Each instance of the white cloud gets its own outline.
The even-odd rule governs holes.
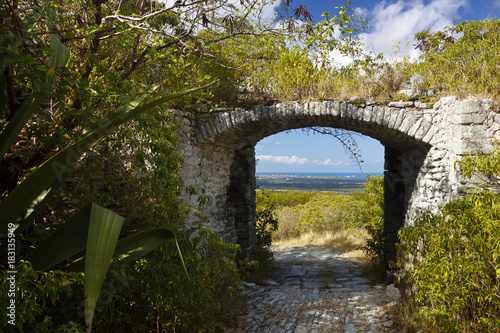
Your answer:
[[[330,166],[334,166],[345,165],[345,163],[339,160],[335,162],[330,159],[322,160],[324,161],[316,160],[310,160],[306,158],[301,158],[295,155],[291,156],[286,156],[264,155],[260,155],[256,156],[256,160],[275,163],[291,165],[307,165],[305,164],[313,165]]]
[[[391,4],[386,1],[380,2],[373,10],[369,16],[371,23],[369,32],[360,34],[367,48],[377,53],[384,53],[385,56],[390,56],[392,47],[396,42],[401,42],[401,52],[416,57],[419,52],[412,47],[414,43],[413,38],[415,33],[427,29],[434,31],[441,30],[447,26],[451,26],[453,22],[453,18],[457,16],[459,8],[467,6],[467,0],[432,0],[427,3],[422,0],[399,0]],[[408,41],[408,49],[405,48]],[[362,11],[366,15],[366,10]]]
[[[263,155],[256,156],[256,159],[262,161],[266,161],[290,165],[303,165],[309,162],[310,161],[306,158],[300,158],[294,155],[290,157],[291,156],[284,156],[264,155]]]
[[[344,164],[344,162],[340,160],[339,160],[336,162],[332,162],[331,159],[327,159],[323,161],[316,160],[312,161],[312,164],[316,165],[329,166],[338,166]]]

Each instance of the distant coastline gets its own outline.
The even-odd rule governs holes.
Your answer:
[[[258,172],[256,175],[256,182],[259,189],[263,189],[277,191],[295,190],[302,191],[324,191],[341,192],[343,193],[361,190],[366,180],[366,175],[375,176],[383,175],[383,173],[339,172]]]
[[[361,179],[365,179],[367,174],[371,176],[378,176],[378,175],[382,176],[383,174],[382,172],[378,173],[374,172],[256,172],[256,177],[263,176],[270,176],[274,175],[281,176],[309,177],[325,177],[344,178]]]

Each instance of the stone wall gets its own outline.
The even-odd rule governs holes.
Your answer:
[[[257,142],[267,136],[289,129],[319,126],[342,128],[355,131],[379,140],[385,147],[385,214],[386,254],[389,261],[394,259],[398,231],[402,226],[411,224],[414,218],[425,211],[437,212],[444,203],[466,192],[471,183],[463,180],[454,168],[455,161],[468,152],[492,151],[492,138],[500,137],[500,116],[491,110],[491,100],[472,98],[460,100],[454,97],[444,97],[431,106],[417,101],[393,102],[386,106],[363,101],[352,103],[341,101],[278,104],[271,106],[257,106],[249,110],[236,110],[218,109],[210,114],[196,117],[176,111],[175,116],[181,138],[179,149],[185,160],[179,171],[185,186],[196,187],[197,194],[184,193],[183,197],[193,209],[186,226],[193,227],[201,222],[219,232],[226,241],[241,244],[244,253],[248,253],[255,239],[255,146]],[[204,211],[205,219],[193,212],[198,202],[208,196],[212,199]]]

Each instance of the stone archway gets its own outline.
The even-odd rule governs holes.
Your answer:
[[[203,223],[220,233],[226,241],[240,244],[244,254],[250,250],[255,238],[255,144],[264,137],[286,130],[316,126],[341,128],[358,132],[378,140],[385,146],[385,213],[386,257],[388,261],[394,260],[397,231],[405,225],[411,224],[414,217],[425,211],[437,212],[440,206],[454,197],[465,193],[465,185],[454,168],[455,161],[465,153],[491,149],[491,139],[500,133],[499,117],[491,109],[491,101],[479,99],[458,100],[450,97],[441,99],[432,107],[422,103],[407,102],[385,106],[379,105],[352,104],[341,101],[330,101],[306,103],[289,103],[270,106],[257,106],[249,110],[237,110],[217,109],[210,114],[196,117],[179,113],[176,117],[181,138],[179,150],[185,159],[180,171],[185,186],[197,186],[200,195],[210,196],[212,200],[205,212],[207,218],[203,221],[192,215],[187,223],[188,227]],[[184,199],[194,207],[198,197],[185,195]]]

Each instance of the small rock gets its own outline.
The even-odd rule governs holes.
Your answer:
[[[398,101],[396,102],[391,102],[387,105],[390,107],[403,108],[410,107],[414,106],[414,102],[412,101]]]
[[[384,321],[383,326],[388,328],[392,326],[393,325],[393,321],[391,320],[385,322]]]
[[[319,276],[321,273],[321,271],[320,270],[309,270],[307,273],[307,275],[317,277],[315,276]]]
[[[306,269],[302,266],[293,266],[290,272],[286,277],[288,278],[293,277],[298,277],[305,276],[306,272]]]
[[[277,282],[273,280],[269,279],[265,280],[261,282],[265,285],[272,286],[277,286],[281,285]]]
[[[431,97],[436,97],[437,92],[436,89],[423,89],[421,90],[420,91],[420,95],[426,97],[433,98]]]
[[[333,283],[329,283],[331,284],[328,284],[328,288],[342,288],[342,285]]]
[[[398,94],[406,95],[411,100],[417,100],[420,96],[419,91],[415,89],[403,89],[398,92]]]
[[[345,333],[356,333],[356,329],[354,325],[352,324],[346,324],[345,327]]]
[[[418,102],[420,101],[415,101],[415,107],[422,109],[430,109],[434,106],[431,105],[426,104],[428,103]]]
[[[398,302],[389,302],[391,303],[387,303],[386,307],[389,308],[391,308],[396,306],[400,303]]]
[[[353,278],[351,282],[345,283],[346,284],[355,284],[368,283],[371,281],[365,278],[357,277],[355,278]]]
[[[302,286],[305,288],[318,288],[322,286],[323,285],[321,281],[310,281],[312,280],[303,282]]]
[[[368,106],[376,104],[376,100],[372,98],[370,98],[366,100],[366,105],[368,105]]]
[[[393,284],[386,286],[386,294],[387,302],[390,303],[395,302],[399,302],[401,299],[401,294],[398,288],[396,288]]]
[[[247,288],[253,289],[256,290],[259,288],[255,283],[252,283],[243,281],[241,284],[242,287]]]

